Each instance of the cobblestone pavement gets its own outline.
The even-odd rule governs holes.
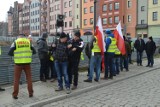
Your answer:
[[[68,95],[64,92],[66,91],[59,92],[55,92],[55,88],[57,87],[57,81],[56,81],[52,83],[49,81],[45,82],[47,83],[41,82],[37,82],[33,83],[34,93],[34,97],[32,98],[28,98],[28,95],[27,88],[26,84],[20,85],[19,96],[18,94],[19,99],[17,100],[12,99],[12,94],[13,88],[12,86],[8,87],[3,87],[7,90],[4,92],[0,92],[0,107],[21,107],[25,105],[30,105],[44,101],[48,104],[48,99],[57,98],[57,99],[60,97],[65,95],[65,99]],[[155,59],[155,64],[153,68],[149,68],[144,66],[137,66],[136,63],[133,64],[129,66],[129,72],[124,72],[126,71],[121,72],[120,75],[116,76],[113,80],[100,80],[100,82],[96,82],[94,81],[91,83],[86,83],[82,81],[85,79],[87,79],[87,74],[86,72],[82,73],[79,74],[79,82],[78,89],[73,91],[72,90],[70,95],[76,96],[75,95],[74,93],[79,92],[86,89],[91,87],[92,89],[88,91],[90,91],[94,89],[92,87],[100,88],[96,86],[99,86],[107,83],[112,84],[120,80],[132,77],[133,76],[138,75],[141,73],[147,72],[150,70],[152,70],[159,67],[160,59],[160,58],[156,58],[158,59]],[[114,84],[114,88],[113,89],[109,86],[105,87],[107,91],[100,95],[102,98],[102,100],[104,96],[105,99],[114,99],[118,104],[120,99],[119,100],[115,100],[118,98],[116,97],[112,97],[110,98],[110,96],[113,96],[113,92],[117,90],[123,91],[127,93],[128,91],[132,89],[134,91],[135,90],[137,91],[140,86],[136,86],[132,88],[128,88],[129,85],[128,85],[121,87]],[[152,85],[156,84],[154,87],[157,86],[156,81],[150,81],[150,76],[145,79],[152,82],[151,85]],[[94,98],[89,101],[90,102],[94,102],[96,97],[95,95],[99,96],[98,94],[99,92],[94,93]],[[128,99],[132,99],[133,98],[127,95],[129,94],[124,94],[124,96],[122,95],[123,98],[125,95]],[[121,96],[121,93],[115,92],[115,95]],[[147,61],[143,61],[143,64],[146,65]],[[124,82],[125,81],[117,83],[117,84],[123,84]],[[74,98],[79,98],[81,101],[80,95]],[[132,93],[128,95],[134,95],[134,93],[132,91]],[[99,100],[103,105],[103,101]],[[86,105],[82,106],[80,107],[87,107]],[[101,74],[101,77],[103,77],[103,74]],[[125,84],[130,84],[126,82],[125,82]],[[139,93],[139,97],[141,94],[143,93]],[[121,103],[125,103],[125,100]],[[74,107],[72,105],[68,107]],[[137,79],[136,81],[139,83],[139,82]],[[104,94],[107,93],[109,94],[106,95]],[[110,102],[114,100],[109,100]],[[126,101],[130,101],[131,100],[126,100]],[[84,93],[84,95],[82,97],[86,95]],[[100,106],[96,106],[94,107],[98,107]],[[148,88],[148,86],[145,87]],[[122,88],[124,89],[119,89]],[[112,92],[110,93],[107,92]],[[157,97],[152,97],[155,98]],[[93,106],[88,106],[91,107]]]
[[[46,106],[43,107],[160,107],[160,69],[157,69],[157,70],[146,73],[142,75],[138,76],[128,79],[112,84],[96,90],[90,92],[84,93],[80,95],[66,99],[61,101],[46,105]]]

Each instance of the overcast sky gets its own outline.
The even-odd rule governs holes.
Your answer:
[[[19,1],[17,2],[22,3],[25,1],[23,0],[1,0],[0,7],[0,21],[6,21],[7,15],[7,11],[9,10],[10,6],[13,6],[14,2],[15,1]]]

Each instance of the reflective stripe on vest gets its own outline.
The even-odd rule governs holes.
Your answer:
[[[52,55],[50,57],[50,61],[54,61],[54,59]]]
[[[81,54],[81,60],[84,60],[84,55],[82,51]]]
[[[31,45],[29,40],[25,38],[20,38],[15,41],[16,49],[15,51],[14,49],[14,62],[20,64],[27,63],[31,63],[32,59],[32,53],[30,45]]]
[[[95,36],[96,40],[93,44],[93,47],[92,52],[101,52],[101,51],[98,45],[98,41],[96,37]]]
[[[111,44],[110,44],[108,49],[107,52],[110,52],[115,53],[115,51],[117,48],[116,43],[116,39],[111,37],[109,37],[111,40]]]

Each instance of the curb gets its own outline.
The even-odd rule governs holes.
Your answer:
[[[96,89],[101,88],[105,86],[108,86],[114,83],[115,83],[128,79],[141,75],[142,75],[149,72],[159,69],[160,69],[160,67],[158,67],[148,70],[145,71],[141,73],[136,73],[138,74],[133,75],[123,78],[118,79],[110,82],[104,83],[99,84],[95,86],[91,86],[86,88],[80,89],[77,91],[73,92],[70,94],[66,94],[54,97],[55,98],[50,98],[43,100],[39,102],[37,102],[23,106],[24,107],[41,107],[50,103],[56,102],[64,99],[79,95],[83,93],[85,93]]]

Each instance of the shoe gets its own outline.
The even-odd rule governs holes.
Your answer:
[[[98,82],[100,81],[95,78],[94,81]]]
[[[113,79],[113,76],[112,76],[110,77],[109,78],[109,79]]]
[[[53,82],[57,80],[56,79],[53,79],[49,82]]]
[[[141,63],[140,66],[143,66]]]
[[[146,65],[146,67],[149,67],[149,65]]]
[[[29,95],[29,98],[32,98],[33,96],[33,94]]]
[[[46,82],[46,79],[40,79],[40,81],[45,82]]]
[[[1,88],[0,87],[0,91],[5,91],[5,89]]]
[[[77,86],[73,85],[71,89],[73,90],[77,89]]]
[[[153,65],[148,66],[151,67],[153,67]]]
[[[70,94],[71,92],[70,88],[66,88],[66,94]]]
[[[55,91],[62,91],[64,89],[62,87],[58,87]]]
[[[17,96],[13,96],[12,95],[13,99],[18,99],[18,97]]]
[[[88,80],[84,80],[84,82],[87,82],[92,83],[92,80],[86,79]]]

